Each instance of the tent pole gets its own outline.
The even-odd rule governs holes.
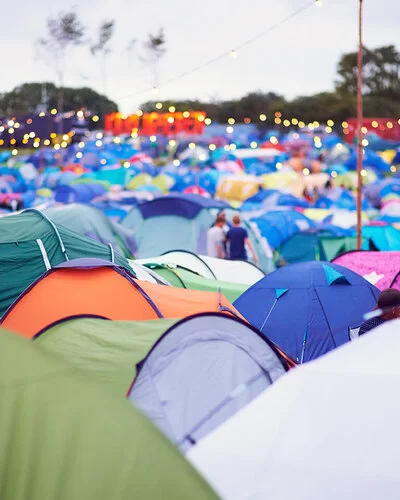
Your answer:
[[[362,243],[362,176],[363,144],[362,146],[363,136],[362,130],[363,124],[363,99],[362,92],[363,76],[362,72],[363,68],[363,0],[359,0],[359,39],[358,58],[357,65],[358,69],[357,74],[357,135],[358,139],[357,150],[357,249],[361,249]]]

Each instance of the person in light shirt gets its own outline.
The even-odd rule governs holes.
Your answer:
[[[226,255],[225,252],[225,245],[226,237],[224,229],[226,222],[226,218],[224,214],[219,214],[217,217],[213,227],[208,230],[207,235],[207,255],[211,257],[219,258],[224,259]]]

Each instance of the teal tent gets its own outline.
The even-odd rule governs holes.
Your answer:
[[[49,220],[42,212],[31,209],[18,214],[0,218],[0,317],[17,298],[22,292],[48,270],[65,261],[85,257],[92,257],[114,262],[118,265],[129,268],[128,260],[115,253],[112,246],[104,245],[70,230]]]
[[[115,251],[128,258],[130,258],[134,255],[136,248],[135,240],[132,232],[123,227],[117,223],[112,221],[101,211],[88,205],[78,204],[67,204],[48,208],[44,212],[54,223],[59,224],[80,234],[106,245],[111,244]]]

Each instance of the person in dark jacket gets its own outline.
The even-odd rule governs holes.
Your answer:
[[[382,291],[378,298],[377,309],[381,309],[384,311],[380,317],[372,318],[364,322],[361,326],[359,333],[360,336],[368,332],[384,323],[389,320],[400,318],[400,291],[392,288],[390,288]]]

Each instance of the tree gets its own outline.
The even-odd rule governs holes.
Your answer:
[[[162,27],[157,34],[149,34],[147,40],[143,44],[143,48],[144,52],[142,56],[141,55],[141,60],[151,68],[153,80],[153,88],[157,90],[159,83],[159,64],[162,58],[166,53],[166,43],[164,31]]]
[[[394,99],[400,99],[400,54],[393,45],[375,48],[373,51],[364,46],[363,88],[363,94],[369,96],[384,97]],[[336,83],[336,90],[342,94],[351,94],[355,95],[356,91],[357,77],[357,52],[344,54],[339,61],[337,70],[339,78]]]
[[[100,60],[99,64],[103,87],[104,94],[108,93],[107,92],[107,57],[111,51],[109,45],[115,31],[115,20],[109,20],[102,23],[99,29],[98,40],[91,45],[90,49],[93,56],[95,57],[99,56]]]
[[[52,83],[44,82],[46,83],[25,83],[9,92],[0,95],[0,116],[9,116],[28,115],[35,112],[37,104],[40,100],[42,88],[46,86],[48,95],[49,107],[56,107],[59,93],[59,89]],[[98,115],[102,118],[105,114],[118,111],[118,105],[106,97],[99,94],[92,89],[86,87],[80,88],[69,88],[67,87],[62,89],[65,109],[69,111],[73,110],[77,111],[83,108],[90,110]]]
[[[54,17],[47,18],[47,36],[38,39],[38,45],[46,61],[55,69],[57,77],[58,89],[59,90],[57,108],[61,114],[63,111],[63,91],[65,80],[65,72],[67,56],[69,49],[74,46],[82,45],[84,42],[85,28],[80,21],[76,13],[72,10],[68,12],[60,12]],[[62,123],[60,119],[60,129],[62,129]]]

